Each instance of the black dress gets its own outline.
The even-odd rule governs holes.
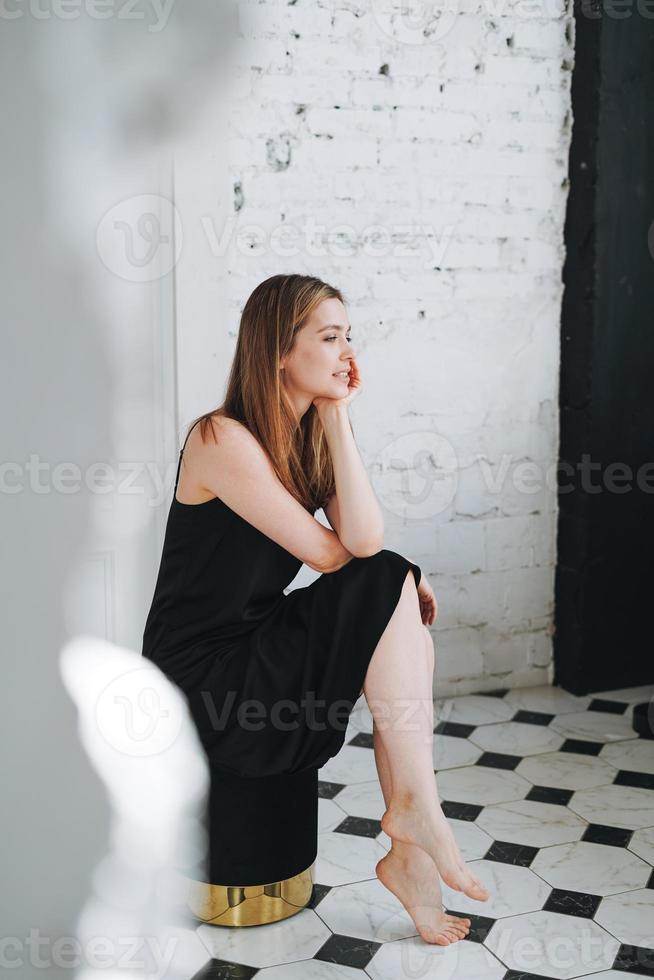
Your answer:
[[[324,573],[309,585],[284,593],[303,563],[236,513],[218,497],[199,504],[185,504],[175,499],[183,449],[180,453],[156,586],[144,630],[142,655],[155,663],[184,694],[212,771],[251,778],[321,768],[343,745],[348,717],[361,693],[370,659],[398,602],[406,574],[411,570],[418,587],[421,568],[396,552],[385,549],[369,557],[353,559],[333,573]]]

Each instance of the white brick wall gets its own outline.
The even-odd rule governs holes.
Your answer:
[[[555,0],[510,4],[493,0],[417,4],[407,12],[385,0],[262,2],[241,5],[242,42],[228,98],[225,129],[216,128],[201,146],[181,148],[177,158],[177,197],[187,245],[177,272],[183,421],[220,399],[243,303],[256,284],[275,272],[315,273],[345,290],[366,391],[351,408],[359,444],[386,513],[386,546],[412,557],[428,573],[441,607],[433,632],[437,647],[436,694],[445,695],[550,681],[556,506],[552,469],[557,457],[559,329],[563,227],[570,120],[571,14]],[[200,231],[200,215],[221,235],[227,221],[236,220],[224,254],[215,255]]]

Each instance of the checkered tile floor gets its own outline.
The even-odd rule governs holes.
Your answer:
[[[434,766],[441,800],[464,857],[492,894],[487,903],[474,902],[442,885],[445,909],[468,916],[473,924],[467,938],[449,946],[430,945],[421,939],[404,908],[374,875],[375,864],[391,844],[379,826],[384,807],[372,750],[372,719],[363,697],[352,712],[344,749],[320,771],[319,844],[311,906],[286,921],[247,929],[228,929],[200,924],[196,932],[211,958],[195,975],[194,980],[243,979],[257,976],[259,980],[396,980],[407,978],[455,978],[459,980],[592,977],[596,980],[654,976],[654,741],[637,737],[630,722],[633,705],[653,698],[654,686],[575,697],[553,686],[457,697],[435,702]]]

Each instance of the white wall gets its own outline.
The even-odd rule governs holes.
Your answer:
[[[180,423],[221,401],[242,305],[253,288],[270,274],[295,271],[316,274],[345,290],[365,388],[351,412],[360,448],[386,513],[386,546],[409,556],[428,573],[441,607],[434,631],[437,654],[435,694],[442,695],[550,682],[556,498],[553,468],[557,457],[559,326],[568,144],[571,128],[569,86],[573,39],[571,15],[539,2],[504,9],[499,0],[432,7],[418,5],[402,16],[383,1],[281,4],[267,1],[240,7],[243,39],[224,118],[218,108],[200,143],[180,145],[176,158],[176,198],[186,242],[177,269]]]

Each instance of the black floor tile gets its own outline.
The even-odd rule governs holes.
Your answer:
[[[474,731],[477,726],[451,722],[441,721],[436,726],[434,730],[434,734],[442,734],[457,737],[468,738],[470,734]]]
[[[371,941],[341,935],[333,934],[313,957],[322,961],[335,963],[364,970],[381,944]]]
[[[441,801],[441,808],[446,818],[463,820],[474,821],[483,809],[482,805],[471,804],[467,803],[452,801]]]
[[[357,836],[372,838],[376,838],[381,832],[381,824],[380,820],[351,816],[347,816],[338,826],[334,828],[334,832]]]
[[[473,764],[481,766],[506,770],[514,770],[520,763],[524,757],[503,753],[491,752],[483,752],[479,759]]]
[[[469,919],[470,921],[470,931],[465,937],[466,940],[482,943],[485,939],[496,920],[492,918],[461,911],[453,908],[448,908],[446,905],[445,909],[447,913]]]
[[[517,722],[527,723],[547,726],[556,716],[551,714],[521,709],[516,714],[511,720]]]
[[[654,790],[654,774],[646,773],[635,771],[619,770],[613,784]]]
[[[490,847],[484,856],[484,859],[528,868],[538,852],[539,848],[531,846],[515,844],[510,842],[495,840]]]
[[[335,797],[341,790],[345,788],[345,784],[340,784],[333,782],[318,780],[318,794],[319,798],[331,799]]]
[[[510,689],[508,688],[500,688],[489,691],[480,692],[481,695],[494,697],[503,698]]]
[[[605,744],[604,743],[587,740],[575,739],[570,738],[565,740],[558,751],[598,756]]]
[[[566,806],[575,791],[570,790],[546,786],[534,785],[524,799],[540,802]]]
[[[587,710],[594,711],[598,711],[617,714],[624,714],[629,706],[627,703],[605,699],[593,698],[587,707]]]
[[[654,976],[654,949],[650,949],[626,944],[622,944],[613,963],[613,969],[622,971],[650,976]]]
[[[654,868],[647,883],[646,887],[654,889]]]
[[[258,968],[251,967],[218,959],[211,959],[208,963],[192,976],[191,980],[249,980],[258,973]]]
[[[374,742],[372,734],[364,732],[358,732],[347,744],[350,746],[374,749]]]
[[[307,908],[316,908],[323,899],[331,890],[331,886],[323,885],[324,884],[314,883],[311,899],[307,904]]]
[[[545,911],[557,912],[582,918],[593,918],[596,911],[603,897],[587,893],[557,889],[554,889],[543,907]]]
[[[503,980],[552,980],[552,978],[542,975],[513,970],[508,970],[504,975]]]
[[[634,832],[631,830],[604,825],[591,823],[585,830],[581,840],[596,843],[619,847],[626,847]]]

